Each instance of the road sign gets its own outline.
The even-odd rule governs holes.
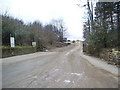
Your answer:
[[[15,47],[15,41],[14,37],[10,37],[10,43],[11,47]]]
[[[32,46],[36,46],[36,42],[32,42]]]

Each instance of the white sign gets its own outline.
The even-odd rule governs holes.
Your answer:
[[[15,41],[14,37],[10,37],[10,43],[11,47],[15,47]]]
[[[36,42],[32,42],[32,46],[36,46]]]

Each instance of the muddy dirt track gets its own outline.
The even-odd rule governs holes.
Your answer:
[[[69,46],[57,49],[55,49],[50,52],[40,52],[32,54],[26,55],[17,56],[3,59],[3,65],[2,69],[3,69],[2,77],[3,81],[2,80],[3,88],[118,88],[118,81],[115,76],[106,71],[99,68],[95,67],[91,64],[85,59],[82,56],[81,52],[82,48],[80,43],[76,43],[78,44],[73,44]]]

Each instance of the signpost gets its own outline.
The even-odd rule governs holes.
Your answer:
[[[36,42],[32,42],[32,46],[36,47],[34,46],[36,46]]]
[[[15,41],[14,37],[10,37],[10,43],[11,47],[15,47]]]

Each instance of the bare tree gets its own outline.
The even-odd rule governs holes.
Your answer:
[[[64,37],[65,39],[67,35],[67,28],[65,26],[63,19],[60,19],[56,20],[52,20],[52,24],[56,27],[57,27],[57,30],[55,27],[55,30],[54,30],[56,33],[58,37],[60,42],[63,42],[64,41]]]

